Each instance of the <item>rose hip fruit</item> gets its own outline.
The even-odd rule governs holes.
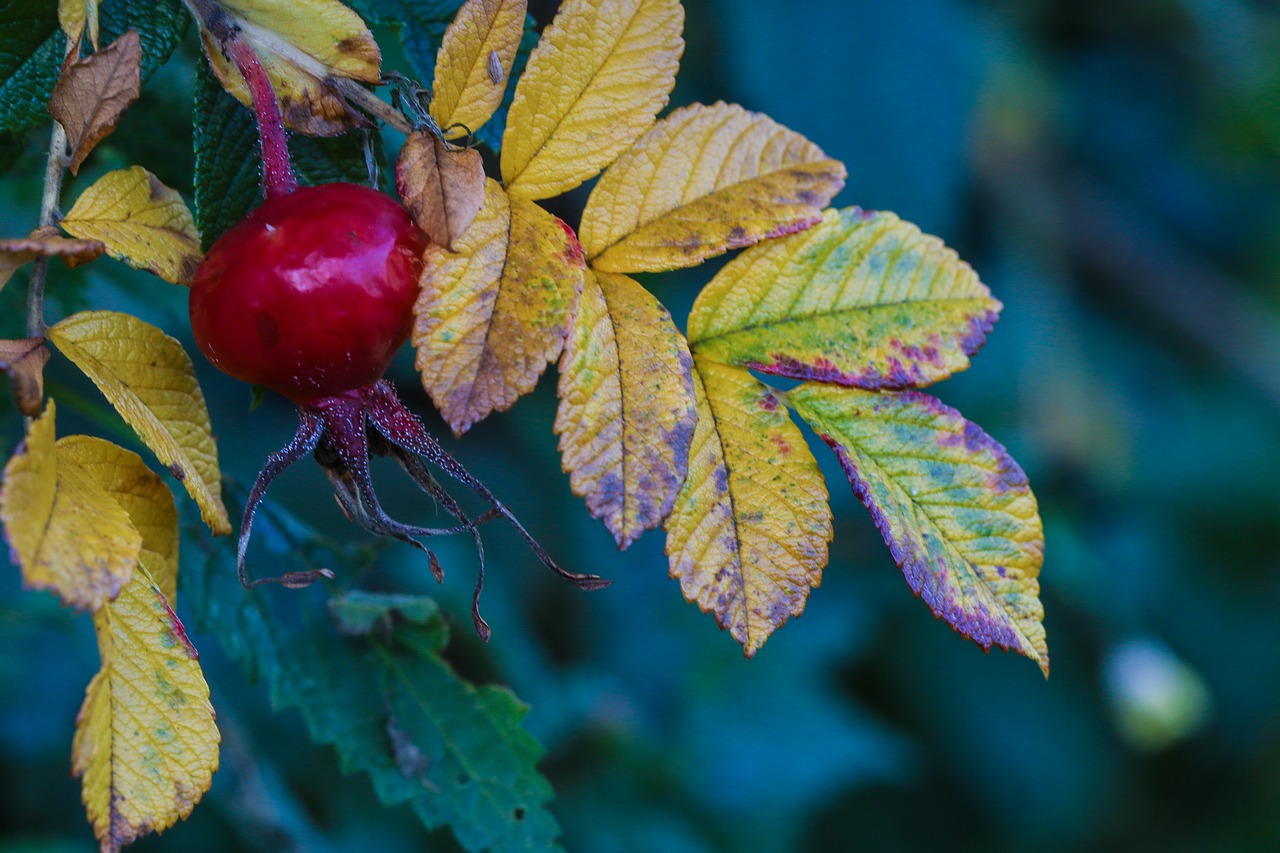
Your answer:
[[[381,192],[354,184],[338,183],[303,188],[266,201],[214,243],[196,272],[188,300],[195,342],[214,365],[238,379],[273,389],[302,406],[368,386],[381,378],[394,355],[409,337],[426,239],[399,203]]]

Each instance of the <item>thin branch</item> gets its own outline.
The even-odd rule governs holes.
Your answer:
[[[67,163],[66,145],[67,141],[66,134],[60,123],[54,120],[47,162],[38,225],[42,228],[53,225],[58,215],[58,206],[63,176]],[[49,260],[45,255],[34,259],[28,287],[27,334],[31,337],[41,336],[44,332],[43,310],[45,285]]]

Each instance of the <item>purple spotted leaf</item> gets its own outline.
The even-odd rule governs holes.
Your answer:
[[[924,387],[966,368],[995,322],[1001,307],[969,266],[940,241],[890,213],[849,209],[827,211],[822,222],[810,230],[751,248],[725,267],[699,295],[689,316],[688,337],[696,352],[711,359],[772,374],[872,390]]]
[[[1020,653],[1037,662],[1047,676],[1049,663],[1037,577],[1043,560],[1043,533],[1036,502],[1023,471],[999,443],[955,410],[920,392],[876,393],[809,382],[786,393],[789,403],[836,452],[857,496],[866,506],[910,585],[936,615],[987,650],[993,645]]]

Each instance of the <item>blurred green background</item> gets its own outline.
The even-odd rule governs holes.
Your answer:
[[[468,630],[474,551],[466,540],[439,544],[447,582],[437,590],[419,553],[399,544],[381,549],[363,585],[436,594],[454,621],[451,660],[469,678],[507,684],[532,707],[526,725],[549,750],[541,766],[554,785],[565,844],[571,851],[1010,850],[1280,850],[1280,174],[1280,5],[1239,0],[901,0],[897,3],[748,0],[687,0],[686,52],[673,102],[734,100],[805,134],[850,168],[839,204],[893,210],[956,247],[1006,305],[1001,321],[972,369],[932,390],[1001,440],[1026,469],[1041,504],[1048,549],[1041,581],[1054,674],[1046,683],[1031,661],[983,652],[939,623],[911,593],[826,449],[819,447],[836,518],[831,564],[805,610],[751,661],[667,579],[661,534],[649,534],[623,555],[569,490],[553,437],[554,382],[448,445],[505,501],[563,565],[612,577],[611,589],[586,595],[550,577],[507,530],[486,531],[490,560],[484,612],[494,631],[487,649]],[[344,777],[331,750],[309,744],[297,712],[272,713],[264,686],[250,683],[212,636],[195,632],[225,740],[221,771],[189,822],[135,847],[142,850],[453,850],[447,831],[425,836],[407,810],[379,807],[364,777]],[[74,716],[97,660],[89,619],[61,610],[49,595],[22,592],[14,569],[0,575],[0,851],[93,849],[68,761]],[[191,197],[189,106],[196,47],[189,43],[153,80],[89,172],[139,162]],[[199,362],[235,510],[263,458],[293,433],[294,414],[280,399],[248,413],[248,390]],[[86,304],[135,311],[185,338],[184,292],[103,262],[85,276],[54,269],[49,320]],[[95,390],[56,357],[49,370],[63,434],[79,429],[133,441],[103,410]],[[45,134],[29,133],[19,167],[0,180],[0,223],[6,236],[24,233],[35,218]],[[343,521],[317,468],[302,465],[275,485],[270,499],[325,531],[364,536]],[[645,280],[681,319],[717,264]],[[0,333],[20,330],[22,277],[0,294]],[[392,377],[418,412],[430,410],[405,357]],[[383,504],[428,509],[385,469]],[[21,426],[1,390],[0,451],[10,452]],[[587,193],[579,190],[554,209],[574,222]],[[259,566],[271,563],[270,543],[256,545]],[[530,4],[543,23],[555,2]]]

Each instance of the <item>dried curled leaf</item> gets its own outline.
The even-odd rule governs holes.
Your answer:
[[[568,191],[597,174],[646,131],[669,97],[684,44],[681,36],[685,14],[679,0],[565,0],[544,33],[516,87],[501,148],[501,174],[512,198],[543,199]]]
[[[696,416],[689,349],[666,309],[638,283],[628,277],[587,271],[575,321],[562,360],[555,431],[560,435],[560,451],[575,494],[584,497],[593,516],[602,519],[622,549],[667,517],[684,480]]]
[[[4,534],[22,570],[24,586],[55,591],[68,606],[97,611],[114,598],[133,575],[142,542],[126,511],[72,459],[60,459],[55,442],[56,407],[51,401],[44,415],[32,422],[24,443],[6,465],[0,497],[0,519],[4,525]]]
[[[199,236],[190,210],[177,192],[165,186],[152,174],[140,166],[107,173],[82,193],[60,223],[64,230],[76,237],[103,242],[110,256],[124,261],[133,267],[150,271],[173,284],[189,285],[201,257]]]
[[[105,252],[106,247],[101,241],[70,239],[48,233],[43,229],[37,229],[28,238],[0,239],[0,290],[17,269],[39,256],[60,256],[67,267],[73,268],[93,260]]]
[[[381,55],[377,44],[360,16],[336,0],[219,0],[228,29],[234,28],[256,53],[275,90],[286,127],[314,136],[333,136],[365,123],[346,103],[325,79],[335,75],[373,84],[379,83]],[[248,88],[239,71],[224,53],[216,35],[202,29],[205,51],[211,66],[223,86],[244,105],[252,107]]]
[[[130,29],[105,48],[86,58],[66,64],[50,99],[49,110],[66,132],[70,153],[69,168],[74,175],[87,156],[99,142],[113,131],[127,108],[139,97],[141,82],[141,43],[136,30]]]
[[[527,0],[466,0],[446,31],[437,55],[430,109],[431,116],[442,130],[461,124],[473,133],[489,120],[500,105],[519,44],[523,36],[527,7]]]
[[[819,147],[761,114],[749,112],[738,106],[719,103],[709,106],[698,104],[676,110],[658,123],[606,171],[594,189],[583,214],[581,240],[594,269],[616,272],[660,271],[696,265],[707,258],[769,238],[801,230],[821,220],[823,208],[843,186],[846,172],[842,162],[828,158]]]
[[[178,342],[157,328],[127,314],[105,311],[88,311],[68,317],[48,330],[49,340],[94,382],[121,416],[184,486],[200,507],[205,522],[216,533],[230,533],[230,525],[221,497],[221,476],[207,408],[190,360]]]
[[[694,355],[698,415],[686,481],[665,524],[671,577],[679,579],[684,596],[707,612],[741,644],[747,657],[753,656],[776,628],[803,611],[811,587],[819,586],[832,534],[827,488],[807,444],[775,393],[747,373]]]
[[[94,615],[102,668],[89,684],[78,718],[72,753],[72,773],[82,778],[82,799],[102,849],[115,851],[152,832],[161,832],[186,818],[208,788],[219,763],[220,736],[197,653],[172,608],[149,573],[144,562],[116,600]]]
[[[798,412],[836,452],[859,499],[866,505],[909,584],[937,616],[987,650],[993,645],[1018,652],[1037,662],[1047,676],[1049,663],[1037,577],[1043,560],[1043,533],[1035,499],[1023,472],[1001,445],[953,409],[920,392],[880,393],[809,383],[789,391],[787,396]]]
[[[1001,307],[969,266],[938,240],[890,213],[850,209],[826,212],[823,223],[805,232],[749,249],[722,269],[696,299],[688,321],[688,337],[697,352],[720,361],[783,376],[829,382],[872,390],[927,386],[967,367],[997,318]]]
[[[18,410],[27,417],[37,417],[43,407],[43,370],[50,356],[42,336],[15,340],[0,340],[0,370],[9,376]]]
[[[453,252],[454,243],[474,220],[483,205],[485,192],[485,176],[481,154],[473,149],[451,150],[447,143],[429,131],[416,131],[408,137],[398,156],[395,175],[397,190],[406,208],[414,220],[433,243]]]
[[[496,181],[487,180],[483,209],[459,241],[457,254],[437,249],[426,257],[412,336],[423,384],[446,421],[458,435],[493,411],[509,409],[520,396],[531,391],[547,365],[561,354],[568,323],[582,284],[584,266],[580,246],[568,226],[533,203],[509,198]]]

